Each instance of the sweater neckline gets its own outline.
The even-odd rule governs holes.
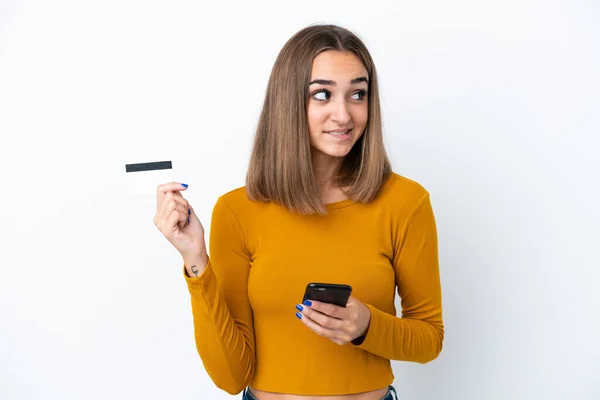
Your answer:
[[[338,209],[350,206],[356,203],[357,201],[353,199],[349,198],[344,200],[339,201],[325,204],[326,209],[329,210]],[[391,173],[387,180],[384,183],[380,189],[380,193],[381,192],[389,185],[390,185],[393,180],[394,176],[394,173]]]
[[[356,203],[356,201],[350,198],[348,199],[342,200],[335,202],[330,203],[326,203],[325,206],[327,210],[337,209],[349,206],[355,203]]]

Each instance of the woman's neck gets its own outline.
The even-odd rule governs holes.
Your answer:
[[[313,167],[315,178],[320,189],[322,198],[325,203],[333,202],[345,199],[343,192],[337,185],[333,176],[343,159],[341,158],[336,158],[320,153],[317,154],[313,153]]]

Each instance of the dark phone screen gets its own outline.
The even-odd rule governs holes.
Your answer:
[[[338,305],[338,306],[345,307],[352,291],[351,286],[339,284],[315,283],[309,283],[306,288],[303,300],[313,300]]]

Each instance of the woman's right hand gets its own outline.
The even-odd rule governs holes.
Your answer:
[[[181,191],[188,189],[180,183],[172,182],[157,186],[157,210],[154,219],[154,223],[160,231],[167,239],[179,252],[182,256],[184,260],[195,260],[204,259],[206,255],[205,235],[203,226],[188,201],[182,196]],[[203,264],[200,268],[204,268]]]

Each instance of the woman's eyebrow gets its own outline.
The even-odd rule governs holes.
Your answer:
[[[316,84],[326,85],[335,86],[336,82],[331,80],[317,79],[315,79],[309,83],[309,85]],[[351,84],[354,84],[362,82],[368,83],[368,79],[367,78],[363,76],[364,77],[359,77],[351,80]]]

